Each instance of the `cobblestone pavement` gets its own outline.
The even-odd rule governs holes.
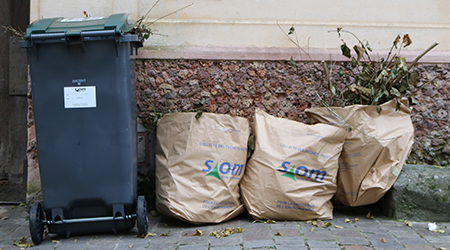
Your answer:
[[[369,219],[364,215],[355,215],[355,213],[344,210],[334,210],[334,219],[325,221],[328,227],[317,227],[303,221],[278,221],[274,224],[254,223],[252,218],[248,214],[244,214],[230,221],[211,225],[193,225],[163,216],[150,217],[149,231],[156,236],[144,238],[137,235],[137,229],[115,235],[111,234],[104,234],[81,236],[74,236],[66,238],[51,234],[45,237],[43,242],[39,245],[30,247],[30,249],[65,249],[69,250],[88,249],[163,249],[196,250],[208,249],[215,250],[266,249],[291,250],[308,249],[314,250],[323,249],[443,249],[450,249],[450,223],[436,223],[439,229],[446,232],[432,232],[428,230],[428,222],[412,222],[408,225],[403,221],[396,221],[390,220],[380,215],[375,215],[373,219]],[[25,207],[16,207],[2,205],[0,209],[0,250],[21,249],[13,244],[14,240],[19,242],[22,237],[27,237],[27,243],[31,243],[27,218],[28,214]],[[227,237],[218,238],[208,235],[216,230],[241,227],[245,232],[233,234]],[[197,229],[202,230],[202,236],[193,236]]]

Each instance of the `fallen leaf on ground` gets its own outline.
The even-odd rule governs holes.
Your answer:
[[[354,222],[358,222],[359,220],[358,216],[357,218],[354,219]]]
[[[345,227],[340,226],[336,225],[334,225],[334,227],[340,229],[344,229]]]
[[[75,238],[74,243],[77,243],[77,239],[76,240]]]
[[[310,232],[314,232],[315,228],[313,226],[310,230]]]
[[[194,236],[202,236],[202,230],[196,229],[195,233],[191,235]]]
[[[371,216],[371,212],[369,212],[366,216],[367,219],[375,219],[373,218],[375,217]]]
[[[350,219],[346,218],[345,221],[346,223],[350,223],[352,221]]]
[[[446,248],[442,247],[440,247],[439,250],[446,250]]]
[[[133,249],[133,244],[132,244],[127,247],[131,249],[132,247]]]
[[[160,236],[168,236],[170,232],[170,231],[166,233],[161,233]]]
[[[408,227],[412,227],[412,222],[406,221],[405,223]]]
[[[212,231],[210,234],[210,236],[215,236],[213,237],[220,238],[221,237],[220,233],[216,230],[217,231]]]
[[[439,229],[440,230],[435,230],[431,231],[434,232],[441,233],[441,234],[445,233],[445,230]]]
[[[321,220],[317,220],[316,225],[318,227],[322,228],[326,228],[326,224],[322,221]]]
[[[60,243],[60,241],[56,240],[52,240],[52,243]]]
[[[13,241],[14,245],[19,246],[17,247],[27,248],[33,246],[31,245],[33,244],[29,243],[26,242],[27,238],[28,237],[22,237],[19,242],[15,240]]]
[[[386,243],[387,241],[383,238],[382,237],[381,242]]]
[[[147,234],[142,237],[145,239],[147,239],[145,238],[156,236],[156,234],[149,232]]]
[[[214,231],[212,231],[209,235],[209,236],[213,236],[217,238],[224,237],[226,237],[232,234],[239,233],[243,233],[244,231],[244,229],[240,227],[236,227],[238,228],[227,228],[219,232],[218,230]]]
[[[278,236],[283,236],[281,232],[277,232],[273,235]]]
[[[269,219],[263,223],[267,224],[274,224],[278,223],[274,220]]]

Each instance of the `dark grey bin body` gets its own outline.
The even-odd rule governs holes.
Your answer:
[[[43,206],[47,219],[52,221],[48,226],[49,232],[66,235],[83,233],[106,232],[126,230],[133,228],[136,220],[127,215],[136,214],[137,180],[136,83],[134,61],[137,49],[141,44],[135,35],[84,37],[84,42],[68,39],[28,40],[20,46],[28,48],[32,89],[33,106],[35,121],[39,162],[43,194]],[[95,99],[95,107],[83,107],[83,99],[74,107],[65,108],[65,89],[79,93],[85,91],[88,87],[91,100]],[[67,223],[80,218],[87,219],[79,223]],[[92,87],[95,87],[95,95],[92,95]],[[100,218],[90,222],[88,218]]]

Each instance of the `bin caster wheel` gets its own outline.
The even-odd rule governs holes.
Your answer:
[[[147,204],[146,200],[144,196],[138,196],[137,201],[137,213],[136,211],[137,219],[136,217],[138,232],[139,230],[139,234],[143,235],[147,234],[148,228],[147,206]]]
[[[36,245],[40,244],[43,240],[44,230],[44,224],[43,222],[44,218],[44,214],[43,210],[42,203],[38,202],[34,203],[33,203],[30,209],[29,228],[31,237],[34,244]]]

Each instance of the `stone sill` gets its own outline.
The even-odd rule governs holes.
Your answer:
[[[199,60],[239,60],[262,61],[269,61],[290,60],[291,56],[297,61],[349,61],[349,59],[341,55],[340,49],[305,49],[301,52],[296,48],[281,48],[273,47],[267,48],[245,47],[143,47],[139,52],[137,59],[176,59]],[[450,51],[439,51],[435,50],[430,52],[418,62],[422,63],[439,64],[450,63]],[[409,51],[405,49],[401,51],[401,56],[405,57],[407,62],[411,62],[423,51]],[[374,50],[370,54],[374,61],[389,54],[387,50]]]

